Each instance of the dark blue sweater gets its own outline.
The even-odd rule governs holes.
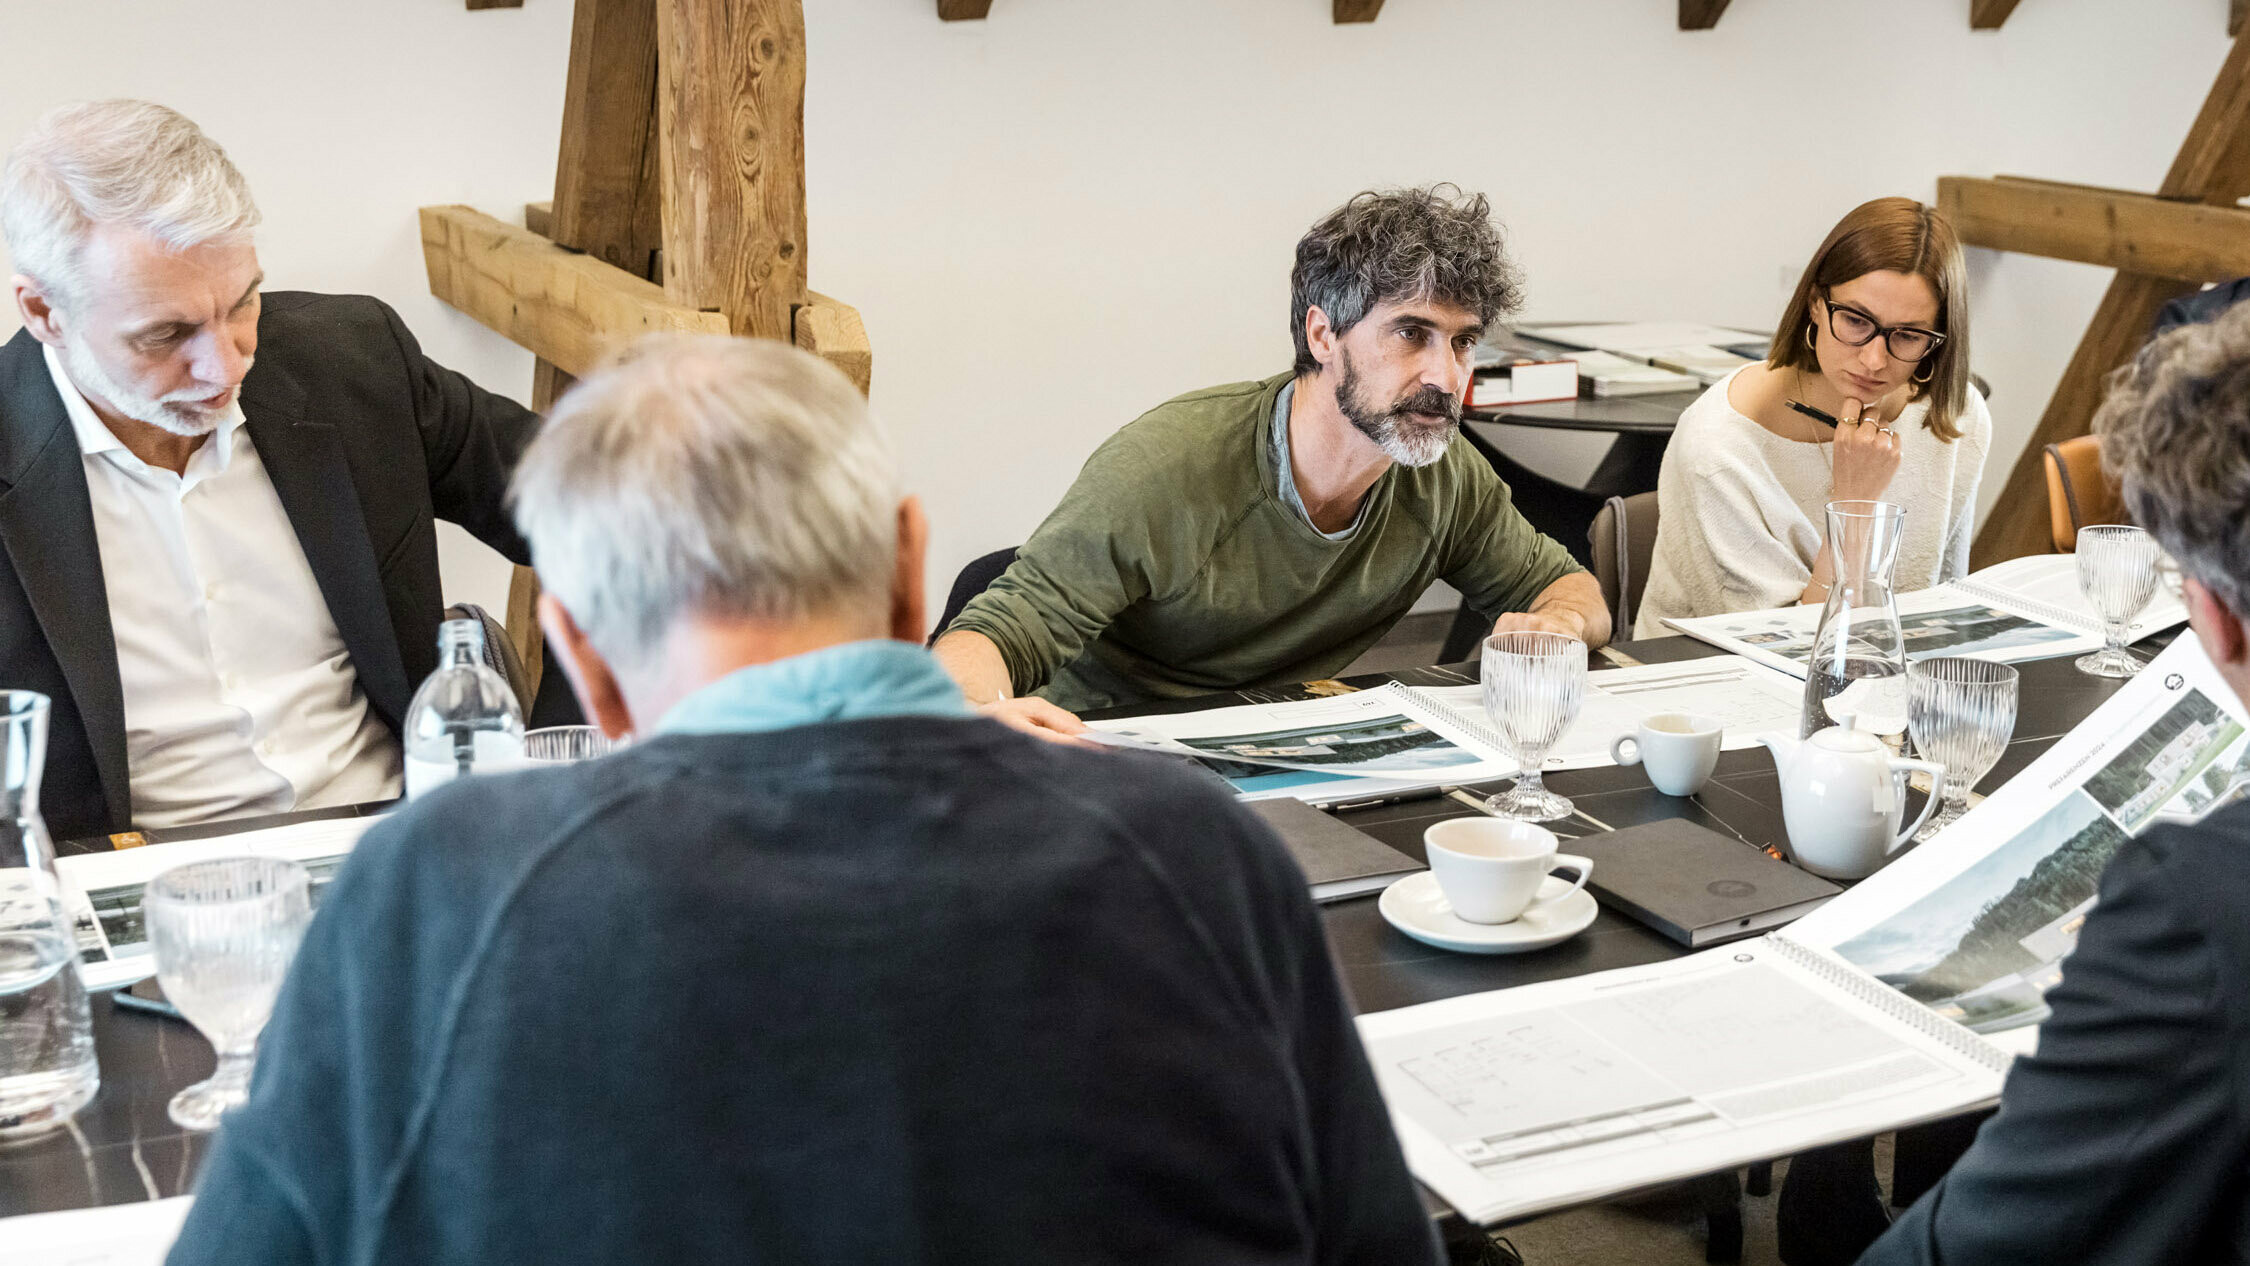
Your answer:
[[[893,717],[750,735],[664,737],[595,764],[453,784],[370,831],[316,917],[265,1038],[250,1104],[227,1121],[171,1265],[268,1262],[1395,1263],[1434,1260],[1434,1243],[1340,993],[1302,878],[1261,824],[1196,776],[1146,757],[1058,748],[979,721]]]

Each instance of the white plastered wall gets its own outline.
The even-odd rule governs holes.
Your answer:
[[[988,22],[940,24],[932,0],[806,0],[810,67],[806,113],[812,282],[862,309],[876,350],[874,398],[935,521],[929,580],[940,595],[962,561],[1028,535],[1102,436],[1172,393],[1284,369],[1289,252],[1309,221],[1359,187],[1446,179],[1490,194],[1525,269],[1532,318],[1688,318],[1767,327],[1811,248],[1843,210],[1878,194],[1932,197],[1938,173],[2016,173],[2153,190],[2224,57],[2226,0],[2030,0],[1996,34],[1967,31],[1965,0],[1735,0],[1716,31],[1678,33],[1672,0],[1390,0],[1374,25],[1332,26],[1328,0],[994,0]],[[228,145],[253,182],[268,220],[261,246],[273,286],[374,293],[397,306],[430,352],[497,390],[528,396],[530,357],[427,295],[413,211],[423,203],[465,202],[510,219],[551,190],[571,4],[529,0],[521,10],[466,12],[460,0],[78,0],[6,6],[0,142],[56,101],[100,95],[142,95],[182,108]],[[1997,439],[1987,504],[2068,358],[2109,274],[2089,267],[1972,251],[1975,367],[1993,383]],[[451,595],[498,604],[506,577],[496,558],[448,528],[444,553]]]

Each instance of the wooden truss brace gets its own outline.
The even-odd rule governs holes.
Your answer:
[[[576,0],[554,200],[526,210],[529,229],[519,229],[462,206],[421,209],[424,252],[432,293],[538,355],[532,406],[544,413],[570,382],[618,346],[649,330],[709,331],[793,341],[836,365],[865,392],[871,380],[872,353],[857,311],[807,289],[803,109],[806,61],[802,0]],[[538,584],[529,569],[517,568],[508,604],[508,632],[535,683],[540,673],[540,640],[533,614]]]
[[[1941,178],[1939,198],[1966,244],[2108,265],[2119,269],[1977,537],[1971,558],[1975,567],[2046,549],[2050,534],[2041,458],[2046,445],[2087,433],[2108,373],[2128,361],[2141,346],[2160,307],[2206,282],[2250,274],[2250,254],[2242,240],[2250,215],[2234,205],[2250,191],[2250,40],[2237,40],[2161,186],[2154,196],[2020,179]]]

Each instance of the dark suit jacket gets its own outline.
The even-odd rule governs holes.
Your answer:
[[[279,292],[264,295],[255,363],[240,393],[248,432],[292,523],[373,711],[396,732],[415,686],[434,669],[442,607],[434,518],[450,519],[519,564],[529,555],[502,507],[509,473],[540,422],[537,415],[428,360],[390,307],[370,297]],[[128,829],[130,800],[121,685],[82,454],[36,340],[26,330],[0,348],[0,687],[38,691],[53,698],[42,808],[52,834],[65,838]]]
[[[2037,1056],[2019,1060],[2005,1087],[2001,1107],[1948,1177],[1916,1203],[1861,1259],[1861,1265],[1901,1263],[2198,1263],[2250,1263],[2250,803],[2229,808],[2193,828],[2158,827],[2122,849],[2103,877],[2101,896],[2049,1001],[2054,1013],[2042,1027]]]

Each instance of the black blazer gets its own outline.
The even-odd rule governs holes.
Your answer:
[[[2101,895],[2049,1001],[2053,1014],[2042,1026],[2038,1054],[2018,1061],[2004,1088],[2001,1106],[1960,1162],[1861,1258],[1861,1264],[2100,1263],[2104,1265],[2250,1263],[2250,804],[2233,806],[2192,828],[2158,827],[2122,848],[2102,879]]]
[[[396,733],[415,686],[434,669],[442,603],[434,519],[448,518],[520,565],[530,560],[502,505],[509,473],[540,422],[536,414],[427,359],[393,310],[371,297],[278,292],[264,296],[254,365],[240,392],[247,429],[307,557],[373,711]],[[63,839],[129,829],[131,804],[120,677],[81,450],[36,341],[25,330],[0,348],[0,688],[36,690],[53,698],[41,809],[53,834]]]

